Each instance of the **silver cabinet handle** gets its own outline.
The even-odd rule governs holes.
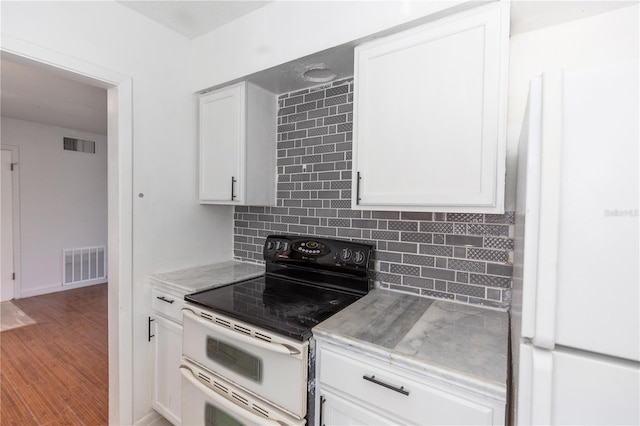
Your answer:
[[[173,304],[174,302],[174,300],[171,300],[164,297],[166,296],[157,296],[157,300],[158,299],[162,301],[166,302],[170,304]]]
[[[409,391],[405,390],[404,386],[398,387],[394,386],[376,379],[374,375],[369,376],[363,375],[363,379],[392,390],[407,396],[409,395]]]

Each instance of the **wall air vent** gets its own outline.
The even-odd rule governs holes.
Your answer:
[[[104,282],[107,275],[107,271],[106,250],[104,246],[89,247],[72,249],[63,249],[63,285],[69,285],[92,281],[96,283]]]
[[[95,148],[96,143],[93,141],[74,138],[64,137],[63,140],[63,146],[64,150],[74,151],[94,154],[96,153]]]

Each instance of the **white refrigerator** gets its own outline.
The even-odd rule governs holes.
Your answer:
[[[638,201],[639,197],[639,73],[637,61],[582,70],[546,73],[531,82],[528,106],[519,145],[511,336],[512,361],[511,416],[514,424],[585,425],[640,424],[640,350]]]

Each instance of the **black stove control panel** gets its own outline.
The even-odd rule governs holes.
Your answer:
[[[330,269],[338,272],[367,271],[372,249],[371,245],[340,240],[327,239],[314,237],[271,235],[266,240],[263,251],[265,262],[289,263],[301,266],[307,265],[314,268]]]

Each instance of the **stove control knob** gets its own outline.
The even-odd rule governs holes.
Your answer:
[[[360,251],[357,251],[354,253],[353,260],[356,264],[361,264],[363,263],[365,259],[365,255],[364,253]]]
[[[352,251],[350,249],[346,248],[345,248],[341,250],[340,255],[340,259],[345,262],[351,259],[352,255]]]
[[[282,243],[281,241],[277,241],[276,243],[275,250],[278,251],[282,249],[283,247]]]
[[[273,250],[274,246],[274,245],[273,241],[267,241],[267,250],[269,251]]]

